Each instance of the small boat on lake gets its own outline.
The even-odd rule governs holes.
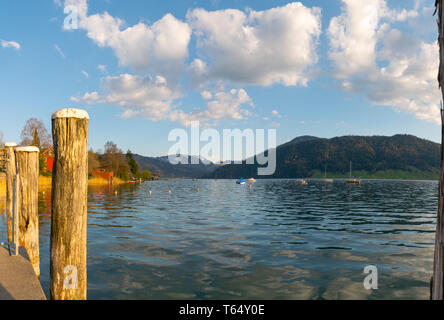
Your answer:
[[[253,183],[256,182],[256,179],[252,178],[248,179],[248,183],[249,182]]]
[[[324,177],[323,181],[327,183],[331,183],[335,181],[334,180],[329,178],[327,178],[327,165],[325,165],[325,168]]]
[[[306,180],[302,179],[301,182],[302,185],[307,185],[308,183]]]
[[[237,180],[236,179],[236,184],[240,184],[241,185],[246,184],[247,180],[246,180],[242,178]]]
[[[361,179],[352,178],[352,163],[350,160],[350,177],[347,181],[346,179],[346,183],[351,184],[361,184]]]

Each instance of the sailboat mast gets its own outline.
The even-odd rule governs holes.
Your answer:
[[[350,161],[350,180],[352,176],[352,161]]]

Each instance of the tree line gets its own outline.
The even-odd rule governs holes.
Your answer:
[[[88,158],[88,170],[89,176],[92,176],[92,171],[96,169],[102,169],[106,171],[113,172],[114,176],[126,181],[133,179],[137,179],[150,180],[152,176],[149,170],[140,171],[139,167],[130,150],[125,153],[111,141],[107,141],[104,147],[104,152],[95,152],[90,148]],[[31,118],[27,120],[21,134],[21,139],[20,146],[35,146],[40,149],[39,170],[41,175],[52,175],[50,171],[45,170],[45,160],[46,156],[45,151],[53,147],[52,138],[42,121],[35,118]],[[3,135],[0,131],[0,147],[4,144]]]
[[[149,170],[140,171],[138,164],[134,159],[131,151],[129,150],[124,154],[122,150],[114,143],[111,140],[105,143],[104,153],[95,152],[91,149],[88,154],[88,172],[91,177],[92,171],[96,169],[102,169],[114,173],[114,176],[126,181],[133,179],[137,179],[150,180],[152,176]]]

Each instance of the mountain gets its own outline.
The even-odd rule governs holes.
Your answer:
[[[317,137],[311,136],[305,135],[307,136],[302,136],[294,138],[294,139],[279,146],[279,147],[283,147],[302,142],[310,141],[320,139]]]
[[[324,170],[327,165],[327,177],[340,178],[349,177],[349,165],[352,160],[353,176],[364,178],[392,178],[415,179],[438,179],[440,167],[440,144],[436,143],[410,135],[396,135],[391,137],[381,136],[346,136],[327,139],[308,136],[299,137],[276,148],[276,170],[273,176],[259,176],[259,178],[292,178],[311,177],[320,178],[324,176]],[[257,165],[248,165],[244,163],[238,165],[234,164],[226,165],[218,168],[206,177],[210,178],[242,178],[257,177]]]
[[[188,164],[181,164],[174,165],[169,162],[168,156],[156,157],[146,157],[136,154],[132,154],[141,171],[147,169],[153,173],[157,173],[162,178],[201,178],[210,174],[218,167],[211,162],[203,158],[196,159],[196,157],[192,156],[180,155],[181,159],[188,158]],[[199,161],[199,164],[191,164],[193,159]],[[210,164],[204,164],[208,162]]]

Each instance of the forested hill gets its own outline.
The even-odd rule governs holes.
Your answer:
[[[276,148],[276,170],[274,175],[260,178],[280,178],[323,177],[325,168],[327,165],[327,176],[333,178],[348,177],[350,162],[352,160],[353,176],[364,178],[392,178],[415,179],[438,179],[440,162],[440,144],[410,135],[396,135],[391,137],[381,136],[346,136],[326,139],[307,136],[299,137]],[[257,177],[257,165],[248,165],[244,163],[239,165],[232,164],[220,167],[207,177],[211,178],[242,178]]]

